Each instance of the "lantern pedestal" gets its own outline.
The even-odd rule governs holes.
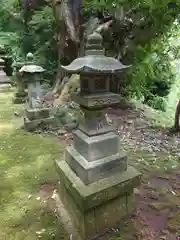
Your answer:
[[[38,109],[26,109],[25,112],[24,124],[24,128],[28,131],[33,131],[43,126],[43,127],[47,127],[52,124],[53,124],[54,120],[54,117],[52,116],[50,116],[50,109],[48,108],[40,108],[42,109],[36,108]]]
[[[89,239],[98,233],[102,233],[106,229],[119,227],[122,219],[129,214],[133,212],[135,207],[133,203],[133,190],[138,184],[139,186],[140,178],[139,172],[132,167],[128,166],[127,170],[121,173],[117,173],[88,185],[85,185],[77,175],[72,170],[66,162],[67,161],[59,160],[55,162],[60,179],[59,188],[59,195],[61,200],[68,211],[72,222],[76,227],[82,239],[85,240]]]
[[[105,114],[108,104],[119,102],[119,95],[110,93],[101,93],[103,94],[84,95],[80,94],[72,98],[80,105],[81,109],[84,113],[84,117],[81,119],[78,130],[74,131],[73,145],[66,148],[65,153],[65,160],[57,160],[56,165],[60,180],[59,191],[60,197],[68,211],[74,224],[78,230],[83,240],[86,240],[103,231],[107,228],[113,228],[117,227],[121,220],[131,212],[133,207],[132,201],[133,189],[139,185],[140,181],[140,174],[132,167],[128,166],[126,155],[119,151],[119,138],[115,133],[113,128],[109,126],[105,118]]]

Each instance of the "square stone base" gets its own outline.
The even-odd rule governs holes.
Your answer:
[[[140,173],[136,171],[133,167],[128,166],[127,170],[122,173],[118,173],[110,177],[98,181],[88,185],[85,185],[75,173],[71,169],[65,161],[56,160],[56,164],[57,170],[60,178],[59,189],[59,193],[60,197],[70,216],[72,221],[76,227],[80,235],[83,240],[87,240],[97,234],[105,231],[106,229],[119,227],[120,222],[130,213],[134,210],[133,199],[133,188],[137,187],[140,183]]]
[[[54,119],[53,115],[52,117],[39,119],[33,120],[29,120],[28,118],[24,118],[24,127],[27,131],[31,132],[37,130],[38,128],[43,126],[46,127],[50,126],[52,123],[53,125]]]

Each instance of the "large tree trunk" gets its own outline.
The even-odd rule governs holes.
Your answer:
[[[61,64],[67,64],[71,62],[74,58],[76,58],[79,46],[79,20],[80,10],[81,0],[76,1],[76,4],[74,4],[74,1],[70,0],[52,0],[52,5],[53,9],[54,17],[56,21],[57,31],[58,55],[58,65],[59,63],[57,74],[57,79],[61,78],[62,80],[64,76],[61,72]]]
[[[179,100],[176,108],[175,119],[175,121],[174,126],[176,131],[180,131],[180,100]]]

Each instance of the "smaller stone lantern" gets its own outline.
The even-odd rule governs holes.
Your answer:
[[[17,92],[16,92],[14,97],[13,100],[14,104],[20,104],[25,102],[26,101],[27,93],[25,90],[25,82],[23,80],[22,73],[19,72],[19,71],[25,64],[25,62],[15,62],[12,66],[14,70],[13,72],[13,76],[17,87]]]
[[[42,74],[44,73],[45,69],[40,66],[34,64],[33,61],[33,56],[30,52],[29,54],[28,52],[26,65],[25,65],[18,71],[21,73],[28,88],[28,99],[27,106],[25,110],[24,127],[29,131],[33,131],[42,126],[46,126],[46,127],[52,123],[54,119],[54,117],[50,115],[51,109],[43,106],[42,90],[40,82],[44,79],[43,78]]]

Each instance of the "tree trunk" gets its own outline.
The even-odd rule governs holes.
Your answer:
[[[180,100],[179,100],[176,108],[175,119],[175,121],[174,126],[176,131],[180,131]]]

